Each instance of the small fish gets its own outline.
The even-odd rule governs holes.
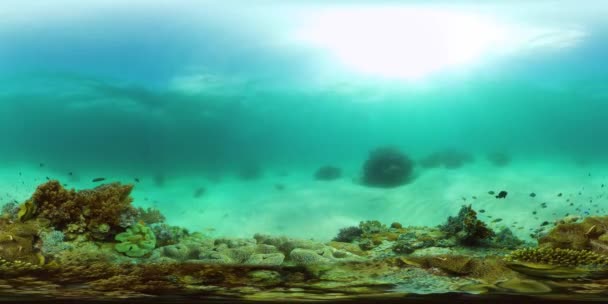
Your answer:
[[[537,211],[533,211],[532,214],[535,215],[537,214]]]
[[[476,196],[472,196],[472,199],[477,199],[477,197]]]
[[[563,194],[562,193],[558,193],[557,195],[558,197],[562,197]]]
[[[495,191],[488,191],[489,196],[490,195],[494,195],[495,193]]]
[[[206,193],[206,188],[202,187],[200,187],[196,189],[194,193],[194,198],[198,198],[202,196]]]
[[[140,179],[136,177],[134,179],[135,182],[139,183],[140,181]]]
[[[507,197],[508,192],[503,190],[499,192],[498,195],[494,196],[498,199],[503,199]]]
[[[479,209],[479,213],[485,213],[486,212],[485,209],[481,209],[480,211]]]
[[[68,172],[69,177],[70,176],[73,176],[73,172]]]
[[[44,163],[40,163],[39,166],[40,167],[44,167],[45,166]]]
[[[502,219],[500,218],[496,218],[498,219],[495,219],[490,222],[495,223],[502,221]]]
[[[536,197],[536,194],[533,192],[528,195],[531,197]]]
[[[92,178],[92,182],[98,182],[106,180],[106,178],[104,177],[98,177],[93,179]]]
[[[549,224],[549,222],[547,221],[545,221],[541,223],[540,226],[545,226]]]
[[[51,179],[47,176],[45,177],[47,181]]]

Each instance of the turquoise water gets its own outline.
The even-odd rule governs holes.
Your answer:
[[[519,237],[528,241],[545,220],[551,223],[567,215],[606,215],[605,185],[608,181],[608,21],[608,7],[601,1],[488,2],[310,1],[53,1],[5,1],[0,4],[0,158],[0,203],[23,202],[46,179],[58,179],[69,188],[86,189],[98,185],[97,178],[134,184],[134,206],[159,208],[169,223],[215,236],[249,237],[258,232],[328,241],[342,228],[373,219],[416,226],[437,226],[466,203],[487,212],[478,215],[494,229],[508,227]],[[416,164],[406,184],[395,187],[371,187],[363,182],[365,160],[375,148],[395,146]],[[422,160],[439,150],[468,157],[462,166],[427,168]],[[341,169],[341,176],[332,182],[315,179],[316,169],[328,165]],[[487,192],[503,190],[510,194],[502,201]],[[491,155],[505,160],[497,163]]]

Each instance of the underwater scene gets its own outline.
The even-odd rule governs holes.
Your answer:
[[[315,1],[142,1],[26,1],[0,1],[0,301],[4,303],[186,303],[199,302],[222,303],[559,303],[608,301],[608,23],[608,5],[603,1]]]

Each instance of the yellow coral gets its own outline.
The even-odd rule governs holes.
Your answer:
[[[594,265],[608,266],[608,256],[600,255],[588,250],[580,250],[553,248],[542,248],[538,249],[534,248],[526,248],[513,251],[513,252],[504,259],[508,261],[513,261],[528,262],[552,265],[569,266]]]

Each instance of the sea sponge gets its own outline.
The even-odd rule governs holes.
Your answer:
[[[512,252],[505,258],[506,261],[527,262],[552,265],[567,266],[608,266],[608,256],[601,255],[587,250],[578,250],[554,248],[527,248],[523,249],[519,249]]]
[[[408,181],[412,176],[414,164],[412,160],[399,150],[393,147],[382,147],[371,151],[368,158],[363,165],[363,174],[362,183],[368,186],[386,188],[390,188],[402,185]]]
[[[152,251],[156,245],[156,239],[152,230],[148,227],[139,223],[127,229],[127,231],[116,235],[115,239],[121,243],[115,245],[116,251],[123,253],[128,256],[133,257],[140,257]]]
[[[448,221],[439,228],[450,237],[455,237],[457,241],[463,245],[471,246],[474,245],[478,245],[484,240],[494,237],[495,233],[476,217],[476,212],[472,209],[471,205],[463,205],[461,208],[457,217],[448,216]]]

